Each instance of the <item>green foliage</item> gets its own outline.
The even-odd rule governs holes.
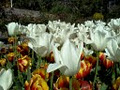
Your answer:
[[[53,6],[50,11],[52,13],[71,13],[72,8],[68,5],[66,3],[58,2],[53,2]]]

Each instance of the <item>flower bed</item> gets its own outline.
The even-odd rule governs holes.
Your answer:
[[[73,24],[59,21],[49,21],[48,24],[28,24],[27,26],[12,22],[5,26],[7,27],[9,36],[7,44],[1,41],[0,44],[0,82],[0,90],[29,90],[81,90],[103,90],[101,89],[107,90],[109,89],[116,90],[120,89],[120,50],[119,46],[120,40],[120,19],[111,19],[111,21],[107,23],[102,21],[86,21],[81,24]]]

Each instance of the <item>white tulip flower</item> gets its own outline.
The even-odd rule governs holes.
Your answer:
[[[60,21],[52,21],[54,22],[50,21],[49,20],[47,27],[48,25],[48,29],[50,33],[55,33],[57,29],[58,31],[59,28],[58,23],[60,23]]]
[[[107,54],[109,59],[114,61],[115,62],[120,62],[120,47],[118,45],[120,44],[118,43],[117,42],[115,39],[113,39],[109,42],[108,43],[106,50],[105,48],[106,54]]]
[[[11,86],[13,82],[12,79],[12,73],[11,69],[6,70],[2,69],[0,72],[0,90],[9,90],[9,89]]]
[[[108,24],[108,26],[118,34],[120,31],[120,18],[116,19],[111,19],[111,20]]]
[[[86,21],[85,20],[84,25],[89,28],[94,28],[95,26],[94,22],[92,21],[88,21],[90,20]]]
[[[46,32],[46,26],[43,24],[28,24],[27,29],[28,29],[27,36],[30,37],[34,37],[38,36],[42,33]]]
[[[79,47],[78,45],[78,48],[76,48],[76,46],[72,43],[68,40],[70,39],[67,39],[63,45],[61,49],[61,51],[59,51],[54,45],[53,48],[53,52],[55,60],[55,63],[54,64],[50,64],[48,67],[47,72],[52,72],[58,69],[60,70],[62,74],[69,76],[75,75],[79,70],[80,68],[80,57],[82,52],[83,46],[82,42]]]
[[[90,35],[90,36],[92,43],[91,44],[93,48],[97,51],[102,51],[107,47],[107,43],[111,40],[111,36],[110,36],[109,32],[108,32],[104,30],[95,30],[93,33],[91,30]]]
[[[92,41],[88,38],[89,36],[88,32],[89,33],[88,29],[90,28],[86,27],[84,26],[86,25],[80,24],[82,25],[78,24],[77,27],[78,25],[77,37],[78,35],[79,40],[86,43],[86,44],[90,44],[91,42]]]
[[[96,21],[95,20],[95,24],[96,26],[100,26],[104,27],[106,24],[106,23],[100,20]]]
[[[60,47],[66,40],[67,39],[69,38],[70,40],[76,38],[77,36],[75,30],[75,28],[71,29],[73,30],[67,29],[60,29],[56,31],[53,35],[54,39],[53,37],[53,42],[58,44]]]
[[[15,35],[19,34],[19,24],[14,22],[9,23],[8,25],[6,25],[8,32],[9,35],[11,36],[17,34]]]
[[[35,38],[29,37],[31,38],[27,37],[31,40],[30,41],[28,44],[28,46],[32,49],[39,55],[42,57],[44,57],[48,55],[51,51],[51,43],[52,35],[47,33],[43,33],[38,36],[40,37],[33,37]]]

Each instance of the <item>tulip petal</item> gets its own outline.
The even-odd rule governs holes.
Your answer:
[[[55,62],[59,64],[63,64],[62,58],[60,53],[56,47],[54,45],[53,47],[53,52],[55,60]]]
[[[12,84],[12,73],[11,69],[6,70],[8,71],[4,70],[0,73],[0,84],[3,88],[4,90],[8,90]]]
[[[119,47],[116,51],[116,55],[115,53],[117,61],[119,62],[120,60],[120,49]]]
[[[48,74],[50,72],[56,71],[54,70],[61,69],[59,68],[66,66],[61,64],[55,63],[54,64],[50,64],[47,69]]]
[[[75,46],[71,43],[70,43],[69,39],[67,40],[66,41],[63,46],[61,50],[61,52],[64,65],[65,64],[69,70],[64,71],[64,74],[68,75],[66,74],[73,75],[77,72],[78,69],[79,71],[80,66],[79,68],[80,64],[79,66],[80,62],[79,64],[80,59],[79,55],[77,53]]]
[[[42,57],[45,57],[47,53],[48,50],[47,49],[45,46],[41,46],[37,47],[33,47],[33,49],[36,53]]]
[[[118,47],[117,42],[113,39],[109,42],[108,43],[107,49],[110,54],[112,57],[115,56],[116,51]]]

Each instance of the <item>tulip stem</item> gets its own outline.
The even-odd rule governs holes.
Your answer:
[[[36,68],[40,68],[41,62],[42,61],[40,56],[38,55],[37,65]]]
[[[31,72],[29,63],[30,63],[28,60],[28,64],[27,75],[27,80],[30,81],[31,77]]]
[[[17,60],[17,48],[16,50],[17,44],[17,36],[15,34],[14,39],[15,37],[14,46],[15,59],[13,62],[13,66],[14,66]]]
[[[72,90],[72,76],[70,76],[69,83],[69,90]]]
[[[96,80],[98,72],[98,68],[99,60],[99,52],[97,52],[97,60],[95,70],[95,74],[93,84],[93,88],[95,88]]]
[[[51,76],[50,83],[50,90],[53,90],[53,83],[54,73],[53,71]]]

